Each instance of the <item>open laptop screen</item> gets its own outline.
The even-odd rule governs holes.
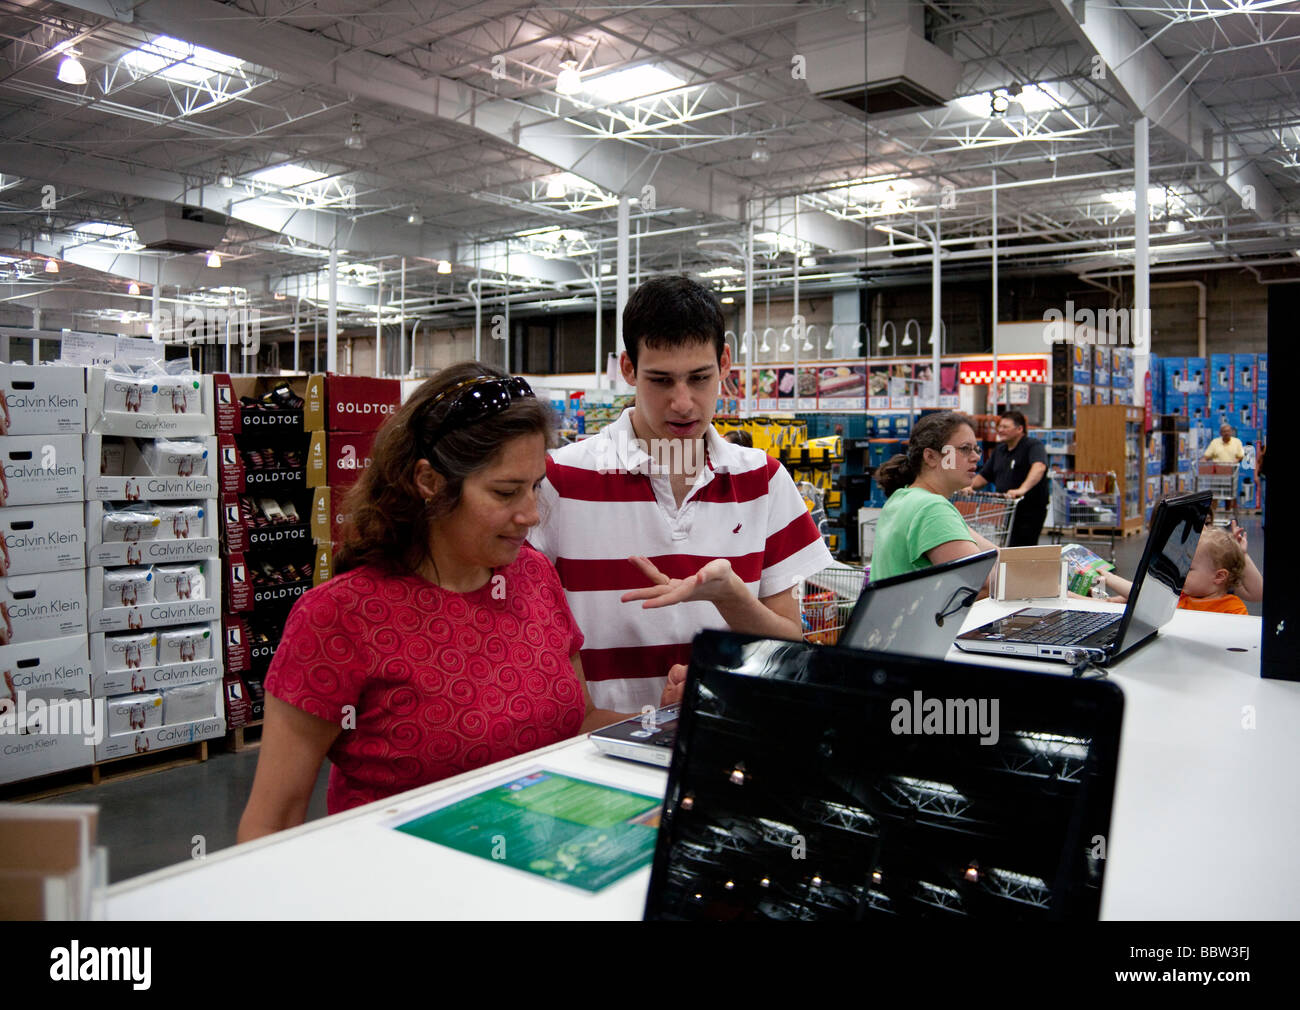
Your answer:
[[[1098,914],[1122,716],[1123,694],[1115,684],[761,639],[706,631],[695,639],[646,908],[647,918],[725,920],[770,919],[855,919],[884,915],[920,918],[1095,919]]]
[[[997,558],[997,551],[991,550],[868,584],[863,590],[837,644],[841,647],[903,653],[922,657],[940,659],[946,656],[969,611]]]
[[[1143,558],[1138,568],[1117,640],[1120,644],[1116,656],[1145,641],[1172,618],[1193,559],[1210,505],[1210,492],[1199,492],[1164,499],[1157,504],[1153,512]]]

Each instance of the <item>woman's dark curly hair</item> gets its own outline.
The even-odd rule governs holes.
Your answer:
[[[350,522],[349,535],[336,557],[336,571],[341,572],[370,563],[396,573],[415,573],[430,557],[430,542],[433,521],[451,514],[459,504],[465,479],[471,474],[492,464],[510,441],[524,435],[541,434],[548,449],[555,444],[553,413],[548,404],[536,398],[514,399],[503,412],[446,431],[430,449],[431,438],[461,394],[454,393],[430,407],[432,401],[456,385],[481,376],[507,378],[507,373],[474,361],[452,365],[425,382],[377,432],[370,464],[347,494],[342,507]],[[438,494],[427,504],[415,480],[416,465],[423,458],[446,480]]]

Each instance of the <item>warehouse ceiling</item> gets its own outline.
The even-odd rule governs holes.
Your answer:
[[[988,275],[995,189],[1002,269],[1067,270],[1102,279],[1132,270],[1134,118],[1149,116],[1152,250],[1155,269],[1250,269],[1263,279],[1287,274],[1294,257],[1300,139],[1300,4],[1255,0],[1119,3],[1013,0],[595,4],[338,0],[85,0],[75,3],[0,1],[0,319],[26,326],[38,306],[46,325],[143,333],[154,285],[165,299],[205,296],[258,306],[269,325],[324,312],[329,249],[338,249],[343,326],[414,319],[465,320],[477,295],[498,304],[508,284],[518,311],[588,299],[595,280],[612,303],[619,196],[628,197],[634,270],[691,269],[736,289],[752,221],[757,289],[788,290],[797,268],[805,292],[928,279],[930,245],[909,238],[938,227],[946,277]],[[212,268],[196,217],[229,219]],[[59,80],[70,56],[83,67],[84,85]],[[579,90],[569,93],[563,70],[579,74]]]

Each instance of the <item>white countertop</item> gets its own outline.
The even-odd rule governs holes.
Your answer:
[[[1179,611],[1157,640],[1117,664],[1110,676],[1125,692],[1125,715],[1101,912],[1108,919],[1272,919],[1300,917],[1300,880],[1292,869],[1295,841],[1300,835],[1300,794],[1294,776],[1300,768],[1300,683],[1261,680],[1259,673],[1259,618]],[[585,738],[569,741],[390,799],[115,885],[107,893],[108,919],[336,919],[640,919],[649,877],[648,867],[594,895],[409,836],[386,826],[395,814],[414,812],[443,797],[476,791],[531,768],[541,767],[653,795],[663,795],[665,771],[601,756]],[[1061,675],[1070,671],[1059,665],[954,652],[951,659]],[[975,606],[964,627],[974,627],[1022,605],[985,601]],[[1116,606],[1072,600],[1071,606],[1106,610]]]

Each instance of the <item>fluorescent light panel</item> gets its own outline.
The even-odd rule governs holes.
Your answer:
[[[646,65],[619,70],[584,81],[584,90],[593,98],[603,103],[618,102],[635,102],[656,93],[683,86],[685,82],[680,78],[656,66]]]

